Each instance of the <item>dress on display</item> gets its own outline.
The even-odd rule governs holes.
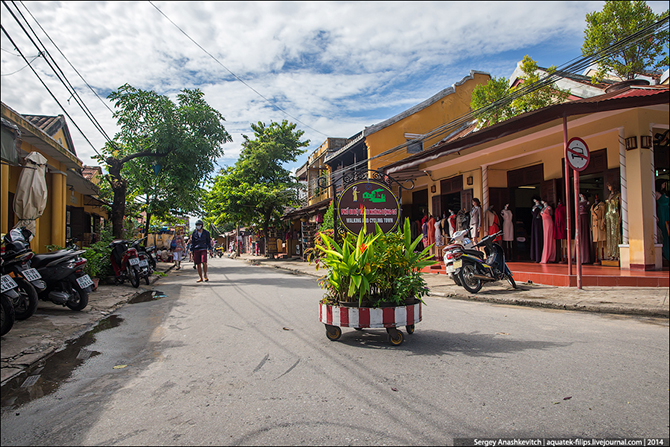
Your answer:
[[[439,220],[437,221],[436,221],[434,226],[435,230],[434,234],[435,236],[435,242],[437,246],[441,246],[444,245],[441,228],[442,224],[446,220]]]
[[[530,250],[531,261],[540,262],[542,255],[544,238],[543,233],[543,220],[541,214],[542,209],[538,205],[532,209],[531,239],[531,252]]]
[[[541,212],[542,223],[543,227],[544,245],[542,253],[541,263],[546,264],[546,263],[555,261],[556,253],[554,238],[552,209],[547,205]]]
[[[481,212],[481,208],[477,206],[472,208],[470,215],[470,223],[471,235],[474,239],[474,237],[480,238],[481,234],[482,218]]]
[[[503,209],[501,213],[503,220],[503,241],[510,242],[514,241],[514,232],[513,217],[513,213],[508,209]]]
[[[431,216],[427,222],[427,229],[428,245],[431,245],[435,243],[435,222],[436,222],[435,218]]]
[[[453,214],[449,216],[448,221],[449,232],[448,233],[449,237],[451,238],[455,232],[457,227],[457,221],[456,223],[457,215]]]
[[[606,201],[607,207],[605,218],[606,218],[607,235],[607,256],[612,259],[619,259],[619,244],[621,243],[620,214],[619,210],[620,200],[620,194],[616,193]]]
[[[566,208],[564,204],[560,203],[555,209],[554,216],[554,238],[557,240],[563,240],[567,239],[567,225]]]
[[[491,210],[487,210],[486,215],[486,223],[489,236],[490,235],[497,233],[501,230],[500,225],[500,221],[496,213]],[[493,242],[499,242],[503,239],[499,235]]]
[[[589,204],[587,201],[580,201],[579,206],[580,232],[580,243],[581,263],[589,263],[593,262],[591,255],[591,235],[589,229],[590,225]]]
[[[599,202],[594,204],[591,208],[591,233],[593,242],[604,242],[607,240],[606,223],[605,221],[606,205],[604,202]]]

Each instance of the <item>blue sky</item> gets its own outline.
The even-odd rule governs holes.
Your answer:
[[[471,69],[508,77],[527,53],[542,66],[560,65],[580,56],[586,13],[601,9],[604,2],[266,2],[156,2],[152,3],[219,61],[214,61],[147,2],[25,2],[21,10],[109,136],[119,131],[108,109],[112,104],[95,97],[31,19],[30,12],[90,85],[103,97],[125,83],[173,97],[180,89],[197,87],[204,91],[206,100],[226,117],[225,126],[235,141],[224,146],[225,156],[218,161],[220,166],[233,165],[239,154],[243,134],[252,135],[249,123],[287,120],[297,123],[311,142],[308,153],[318,147],[327,137],[349,137],[418,103],[467,76]],[[1,35],[2,101],[20,113],[54,115],[63,113],[25,63],[5,35]],[[55,78],[42,58],[37,58],[32,64],[95,147],[102,147],[104,139]],[[21,50],[31,60],[38,52],[3,6],[2,23]],[[73,125],[69,124],[79,158],[88,166],[96,163],[90,158],[95,152]],[[282,113],[230,74],[229,70],[291,116]],[[657,14],[667,8],[667,2],[648,2]],[[306,161],[307,153],[287,168],[295,169]]]

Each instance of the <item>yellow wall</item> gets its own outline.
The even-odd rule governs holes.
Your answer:
[[[403,159],[408,156],[406,148],[402,148],[393,154],[376,159],[372,158],[392,148],[406,143],[405,133],[416,134],[424,134],[439,126],[450,122],[471,111],[470,104],[472,92],[476,85],[485,85],[490,79],[489,75],[474,73],[472,79],[468,79],[460,85],[455,86],[455,91],[421,110],[371,134],[366,134],[366,144],[368,148],[368,168],[374,170]],[[445,137],[445,134],[425,140],[423,144],[424,151]]]

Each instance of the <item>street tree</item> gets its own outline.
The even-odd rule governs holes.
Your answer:
[[[133,184],[131,190],[137,192],[139,180],[162,187],[161,197],[169,197],[176,207],[185,204],[178,199],[185,196],[188,201],[190,193],[200,187],[213,171],[216,159],[223,155],[222,145],[233,140],[222,124],[223,116],[206,103],[203,93],[197,89],[184,89],[178,94],[176,103],[167,97],[151,91],[144,91],[125,84],[107,97],[116,102],[114,115],[121,130],[115,137],[114,142],[106,144],[97,160],[106,164],[108,172],[107,178],[113,193],[111,214],[114,237],[121,238],[129,184]],[[147,174],[147,165],[160,164],[164,171],[165,183]]]
[[[583,56],[594,54],[610,48],[614,44],[639,30],[669,16],[667,11],[656,15],[645,1],[618,1],[606,1],[602,11],[596,11],[586,15],[587,26],[584,32],[584,42],[582,48]],[[595,81],[603,79],[608,73],[612,73],[622,80],[632,80],[637,74],[668,68],[668,30],[666,25],[662,30],[647,38],[639,40],[631,45],[621,46],[601,60],[594,78]]]
[[[296,161],[297,157],[305,152],[305,147],[309,145],[309,140],[301,141],[304,131],[296,130],[296,125],[285,120],[280,123],[273,122],[266,126],[263,122],[250,125],[254,133],[254,138],[243,135],[244,140],[240,156],[234,166],[223,169],[214,180],[212,188],[206,195],[205,211],[211,221],[217,225],[232,222],[247,226],[258,226],[267,236],[270,226],[278,223],[286,207],[298,205],[298,191],[301,185],[283,165]]]
[[[508,80],[502,77],[498,78],[494,77],[485,85],[479,85],[474,88],[471,100],[471,108],[479,111],[477,118],[479,124],[483,126],[495,124],[520,114],[543,108],[553,104],[564,102],[570,96],[570,91],[558,88],[555,84],[540,85],[540,81],[556,72],[556,66],[548,67],[546,76],[540,72],[537,62],[527,55],[522,59],[521,66],[522,74],[518,85],[512,87]],[[523,91],[530,87],[528,91]]]

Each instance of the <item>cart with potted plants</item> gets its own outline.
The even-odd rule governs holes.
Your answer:
[[[341,337],[343,326],[359,330],[370,328],[386,328],[390,344],[397,346],[403,343],[404,337],[399,328],[404,327],[408,334],[413,334],[416,324],[422,320],[422,298],[427,292],[426,284],[420,273],[421,269],[434,264],[428,247],[419,252],[415,251],[422,237],[411,240],[410,223],[406,218],[402,231],[383,233],[379,226],[375,225],[376,233],[366,233],[365,228],[357,235],[347,233],[339,245],[332,237],[333,231],[321,232],[318,237],[311,258],[318,268],[325,268],[326,273],[319,281],[320,286],[327,291],[320,303],[319,319],[325,325],[327,338],[334,342]]]

